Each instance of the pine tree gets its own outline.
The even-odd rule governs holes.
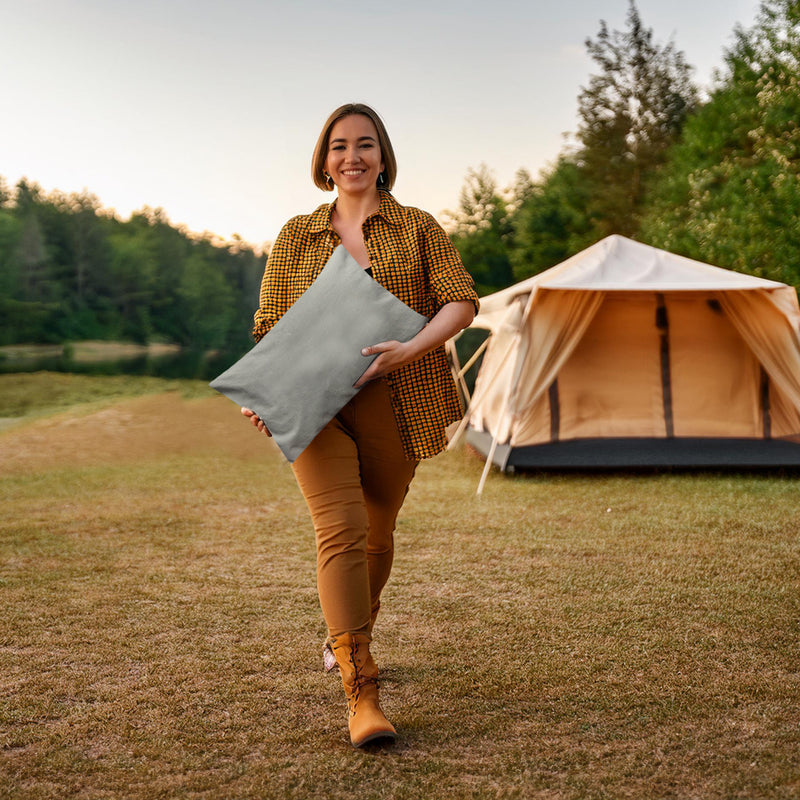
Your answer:
[[[627,18],[627,31],[610,31],[603,20],[597,38],[585,40],[589,55],[600,68],[579,95],[579,163],[591,197],[589,211],[593,225],[599,235],[618,233],[630,236],[636,234],[647,178],[663,163],[667,149],[676,139],[687,115],[697,103],[697,91],[690,79],[690,68],[672,42],[664,46],[654,43],[652,30],[643,26],[635,2],[631,0]]]

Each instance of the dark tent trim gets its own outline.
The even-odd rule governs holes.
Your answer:
[[[497,445],[492,462],[504,471],[519,469],[551,469],[680,468],[791,468],[800,467],[800,443],[777,439],[739,438],[674,437],[669,439],[661,438],[597,438],[560,441],[556,443],[517,447]],[[492,440],[491,434],[469,428],[466,433],[466,443],[486,457],[490,451]]]

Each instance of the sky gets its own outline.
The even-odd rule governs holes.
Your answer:
[[[320,130],[330,111],[345,102],[364,102],[374,107],[385,121],[399,163],[394,195],[403,204],[424,208],[442,221],[444,210],[455,209],[468,170],[486,163],[502,188],[511,184],[517,169],[526,168],[534,177],[555,160],[577,128],[577,97],[596,67],[586,54],[585,39],[596,36],[602,19],[613,29],[624,29],[629,0],[405,0],[399,3],[323,0],[0,0],[0,173],[12,187],[22,176],[39,183],[45,191],[89,192],[124,219],[145,206],[164,209],[172,223],[229,239],[235,234],[257,246],[274,239],[285,221],[333,199],[310,182],[310,158]],[[637,0],[640,17],[662,45],[672,40],[695,69],[694,78],[701,87],[709,87],[737,23],[749,28],[755,21],[759,0]]]

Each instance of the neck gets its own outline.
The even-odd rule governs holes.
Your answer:
[[[340,192],[337,199],[335,210],[338,217],[344,221],[362,223],[367,217],[378,209],[380,201],[380,196],[376,187],[372,192],[360,193],[356,195],[348,194]]]

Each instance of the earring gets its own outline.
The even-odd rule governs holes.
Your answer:
[[[332,182],[333,184],[332,179],[330,175],[325,172],[322,174],[324,174],[326,185],[329,190],[332,190],[333,187]]]
[[[380,185],[382,186],[384,183],[383,171],[379,175],[378,180]]]

